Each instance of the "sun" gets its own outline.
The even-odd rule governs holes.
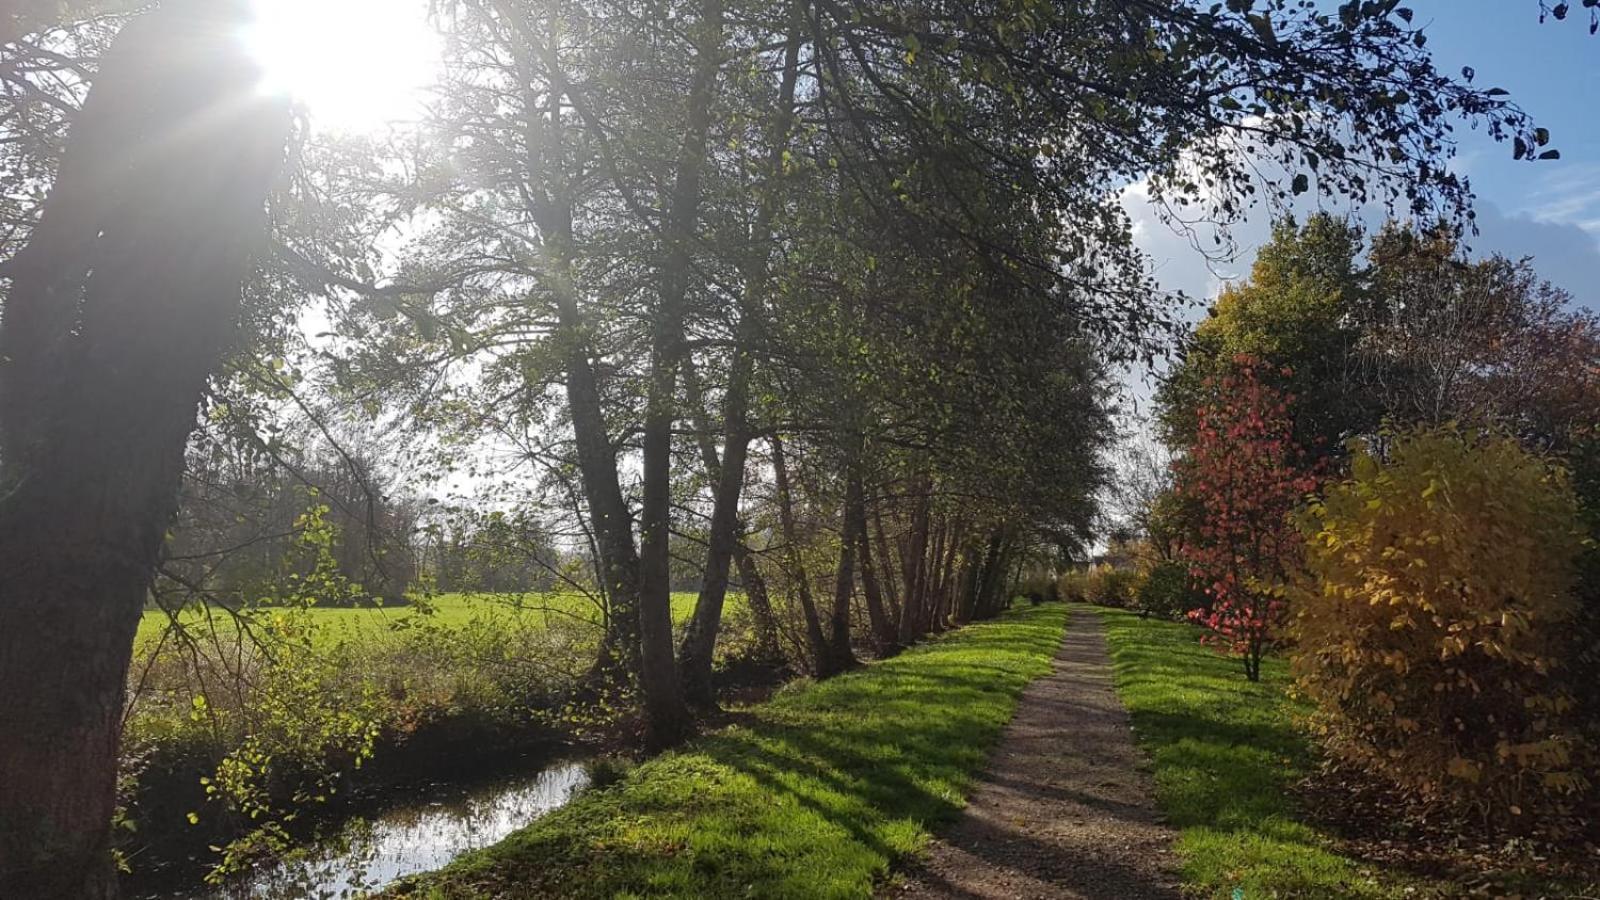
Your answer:
[[[426,88],[432,82],[440,62],[439,38],[427,20],[426,0],[253,0],[254,21],[246,28],[245,43],[263,67],[263,90],[289,95],[306,109],[315,127],[347,132],[373,131],[398,122],[416,119],[420,115]]]

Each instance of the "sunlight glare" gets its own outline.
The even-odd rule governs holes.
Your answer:
[[[427,21],[425,0],[254,0],[255,19],[245,39],[265,70],[263,89],[288,95],[304,106],[316,127],[349,132],[372,131],[391,123],[415,118],[420,114],[424,90],[432,81],[439,63],[439,39]]]

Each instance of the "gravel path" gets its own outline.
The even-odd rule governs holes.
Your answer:
[[[1035,898],[1092,900],[1178,900],[1171,844],[1174,834],[1159,820],[1144,759],[1133,744],[1128,715],[1114,694],[1103,626],[1097,614],[1077,608],[1073,613],[1052,674],[1030,685],[960,820],[933,842],[926,857],[905,875],[905,882],[885,889],[885,898],[954,898],[980,900]]]

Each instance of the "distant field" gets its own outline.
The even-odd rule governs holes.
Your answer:
[[[376,608],[312,608],[311,614],[326,627],[325,638],[331,640],[350,639],[368,635],[378,636],[408,624],[430,624],[440,627],[460,626],[476,620],[504,617],[521,621],[538,620],[553,621],[562,617],[574,617],[598,623],[601,615],[593,600],[575,592],[517,594],[441,594],[404,604],[393,604]],[[205,628],[208,618],[220,630],[232,630],[235,626],[227,611],[192,608],[182,612],[180,621]],[[159,639],[169,623],[167,613],[157,609],[146,610],[141,621],[136,642],[141,645]],[[697,596],[691,592],[675,592],[672,596],[674,621],[680,623],[688,621]],[[743,595],[729,593],[729,614],[742,607]]]

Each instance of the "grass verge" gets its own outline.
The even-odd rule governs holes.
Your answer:
[[[393,890],[393,895],[423,898],[504,897],[867,898],[894,863],[924,846],[931,826],[952,817],[960,808],[966,788],[1012,714],[1025,684],[1047,672],[1064,630],[1065,607],[1050,605],[1015,610],[996,622],[974,625],[869,668],[822,683],[798,686],[743,714],[743,721],[639,767],[613,787],[593,791],[501,843]]]
[[[1107,626],[1117,692],[1131,713],[1139,744],[1154,762],[1158,801],[1180,834],[1177,846],[1186,883],[1202,896],[1222,898],[1379,898],[1397,896],[1399,888],[1382,883],[1372,871],[1340,853],[1327,835],[1305,821],[1294,799],[1294,785],[1306,776],[1312,763],[1309,747],[1294,721],[1296,707],[1286,694],[1289,677],[1282,659],[1267,659],[1260,684],[1246,682],[1239,663],[1199,644],[1197,629],[1185,624],[1143,619],[1127,611],[1097,609]]]

